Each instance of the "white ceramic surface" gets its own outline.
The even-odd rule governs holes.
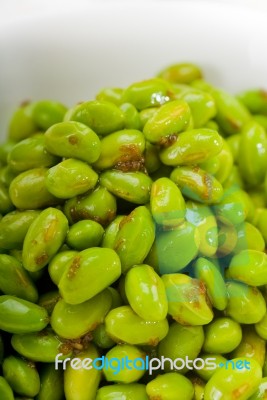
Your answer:
[[[192,61],[201,65],[208,80],[233,92],[249,87],[258,86],[267,87],[267,10],[250,7],[237,3],[192,0],[166,1],[151,2],[122,2],[107,1],[93,2],[68,2],[68,7],[57,6],[35,11],[0,21],[0,137],[4,138],[7,128],[7,122],[14,108],[23,100],[46,98],[58,99],[70,106],[78,101],[92,98],[99,89],[105,86],[125,86],[134,81],[148,78],[167,65],[179,61]]]

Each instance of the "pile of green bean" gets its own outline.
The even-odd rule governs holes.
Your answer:
[[[25,103],[14,113],[10,123],[7,141],[0,146],[0,372],[0,399],[77,400],[252,400],[267,398],[267,359],[266,353],[267,330],[267,256],[265,252],[267,237],[267,94],[262,90],[250,90],[234,96],[205,82],[198,66],[184,63],[171,66],[162,71],[157,77],[133,84],[125,89],[107,88],[99,92],[94,100],[81,102],[68,110],[62,103],[47,100]],[[110,368],[77,368],[69,361],[102,358],[120,360],[168,359],[163,368],[155,369],[151,375],[145,368],[121,368],[118,372]],[[203,362],[212,357],[215,361],[215,369],[182,363],[187,359]],[[182,368],[172,369],[171,362],[179,358]]]

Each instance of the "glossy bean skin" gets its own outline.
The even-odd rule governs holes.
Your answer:
[[[35,400],[62,400],[64,395],[63,382],[63,373],[60,369],[56,370],[54,364],[50,363],[42,366],[40,373],[40,390]]]
[[[8,250],[13,249],[21,249],[22,247],[25,236],[31,224],[40,213],[40,211],[36,210],[30,210],[20,211],[16,210],[9,213],[4,216],[0,221],[0,247]]]
[[[92,101],[86,101],[79,104],[73,108],[68,110],[67,114],[65,116],[65,121],[76,121],[85,125],[91,128],[95,132],[99,135],[104,136],[124,128],[124,115],[121,109],[111,102],[104,100],[94,100]]]
[[[265,177],[267,164],[267,136],[264,128],[259,124],[253,121],[247,123],[242,130],[239,147],[238,158],[238,162],[239,168],[241,175],[245,182],[252,186],[256,186],[262,183]]]
[[[13,210],[14,210],[15,207],[14,206],[11,194],[10,194],[8,189],[4,184],[0,183],[0,213],[4,214],[8,213]]]
[[[19,209],[24,209],[26,210],[31,209],[33,210],[59,204],[61,201],[51,194],[47,189],[45,183],[46,174],[48,170],[47,168],[35,168],[21,173],[13,179],[10,185],[9,190],[10,197],[14,205]],[[32,195],[29,198],[29,193]]]
[[[92,332],[93,338],[93,343],[101,349],[108,349],[114,346],[115,344],[114,340],[108,335],[106,328],[104,323],[99,324],[96,329]]]
[[[187,355],[189,359],[193,360],[197,357],[201,349],[204,342],[204,334],[202,326],[183,326],[175,322],[170,326],[168,334],[159,344],[158,349],[158,353],[159,357],[163,356],[174,360],[177,358],[182,358],[184,361]],[[185,366],[185,363],[180,362],[175,365],[175,367],[179,373],[184,373],[188,370]],[[165,371],[170,371],[170,364],[166,362],[165,367]]]
[[[61,122],[50,127],[45,133],[45,147],[50,153],[60,157],[73,158],[88,162],[89,164],[95,162],[98,158],[100,154],[100,140],[95,132],[87,126],[79,122],[71,121],[64,122]]]
[[[0,289],[4,294],[9,295],[16,296],[22,299],[35,303],[38,299],[38,292],[32,280],[27,272],[19,261],[13,257],[5,254],[0,254]]]
[[[66,400],[94,400],[95,398],[98,387],[101,377],[101,371],[97,369],[93,368],[89,369],[85,368],[82,368],[81,364],[77,364],[75,369],[68,363],[65,371],[64,372],[64,392]],[[80,361],[80,363],[85,359],[89,359],[93,360],[98,358],[99,354],[97,350],[93,344],[90,344],[86,350],[80,353],[77,357]]]
[[[80,221],[78,220],[89,219],[94,220],[104,226],[108,225],[114,218],[116,214],[117,208],[117,204],[115,196],[108,191],[105,187],[98,186],[92,191],[87,194],[80,196],[75,197],[71,199],[66,202],[64,208],[64,212],[68,219],[71,224]]]
[[[76,339],[94,330],[96,326],[103,322],[105,317],[111,306],[111,295],[107,289],[83,303],[75,305],[68,305],[62,298],[57,302],[53,310],[51,317],[51,326],[55,333],[59,335],[60,337],[68,339]]]
[[[144,260],[150,250],[155,238],[155,227],[150,213],[147,208],[143,206],[138,206],[127,216],[120,222],[120,227],[114,243],[114,249],[120,257],[122,268],[122,272],[125,272],[134,265],[143,263]],[[135,245],[138,241],[138,247]]]
[[[3,376],[0,376],[0,394],[2,399],[9,400],[14,400],[14,395],[12,390],[10,386],[6,380]]]
[[[266,351],[265,346],[265,340],[260,337],[252,326],[243,326],[242,331],[242,339],[240,343],[236,348],[231,355],[233,359],[234,358],[240,358],[242,357],[248,360],[253,359],[258,362],[262,369],[264,363]]]
[[[159,74],[160,77],[168,81],[175,83],[185,83],[187,84],[202,77],[202,72],[200,68],[196,65],[192,63],[177,63],[179,64],[174,64],[162,70]]]
[[[262,89],[250,89],[238,94],[238,99],[249,109],[251,113],[256,114],[261,114],[266,115],[267,113],[267,100],[266,91]]]
[[[171,88],[169,83],[162,79],[157,78],[153,78],[147,80],[134,83],[124,90],[122,97],[123,102],[128,102],[134,105],[138,110],[142,110],[150,107],[159,106],[169,101],[169,96]]]
[[[11,141],[18,142],[33,135],[38,129],[32,117],[32,113],[33,109],[32,104],[27,104],[19,108],[15,111],[10,121],[8,132],[8,137]]]
[[[265,340],[267,340],[267,314],[265,314],[261,320],[257,323],[255,325],[255,329],[258,335]]]
[[[73,352],[73,347],[69,341],[65,341],[57,336],[55,333],[48,329],[38,333],[16,334],[12,336],[11,341],[12,347],[21,355],[33,361],[37,362],[50,363],[54,363],[56,357],[60,352],[59,360],[62,360],[71,356]]]
[[[48,270],[51,280],[58,286],[59,282],[68,263],[71,260],[78,254],[78,251],[72,250],[68,250],[56,254],[50,261],[48,266]]]
[[[240,131],[245,124],[249,121],[251,117],[249,112],[246,108],[238,99],[222,90],[217,89],[210,91],[213,97],[217,108],[217,112],[216,119],[219,124],[227,134],[234,134]]]
[[[185,202],[179,188],[168,178],[160,178],[153,182],[151,189],[150,201],[151,211],[153,217],[157,224],[163,225],[165,227],[174,227],[180,225],[184,220],[186,210],[185,209]]]
[[[100,175],[100,184],[104,187],[110,192],[118,197],[135,204],[145,204],[149,202],[151,188],[152,182],[151,178],[143,172],[125,172],[113,169],[115,170],[108,170],[104,172]]]
[[[123,219],[126,216],[120,215],[116,217],[115,217],[113,221],[107,226],[104,232],[103,239],[101,245],[103,247],[113,248],[116,238],[118,232],[120,228],[120,224]]]
[[[232,258],[230,264],[228,273],[228,277],[245,283],[252,286],[261,286],[267,284],[267,279],[266,275],[267,267],[267,257],[265,253],[261,251],[253,250],[243,250]]]
[[[190,400],[193,398],[194,390],[193,386],[189,379],[180,374],[173,372],[175,373],[167,373],[159,376],[152,380],[147,384],[146,390],[149,398],[159,398],[163,400],[175,400],[178,398],[182,400]]]
[[[243,283],[232,281],[226,283],[228,299],[228,303],[225,310],[225,314],[230,317],[237,322],[244,324],[251,324],[259,322],[264,316],[266,311],[266,304],[263,296],[259,290],[255,287],[249,286]]]
[[[71,226],[67,234],[66,239],[66,243],[72,248],[76,250],[84,250],[87,248],[99,246],[101,242],[104,233],[104,229],[98,222],[90,220],[83,220],[77,222]]]
[[[242,337],[242,332],[240,324],[234,321],[229,318],[217,318],[212,321],[209,326],[205,327],[205,338],[203,346],[203,350],[208,353],[214,353],[223,354],[228,353],[232,351],[240,344]]]
[[[11,355],[6,358],[3,363],[3,373],[5,378],[12,388],[16,393],[25,396],[29,396],[33,397],[37,395],[40,389],[40,378],[36,368],[34,364],[29,361],[24,360],[20,358]]]
[[[0,328],[7,332],[19,334],[21,333],[36,332],[40,331],[46,327],[49,322],[48,314],[45,309],[37,305],[26,300],[20,299],[14,296],[8,295],[2,295],[0,298],[0,313],[1,317],[0,321]]]
[[[225,310],[227,303],[227,293],[225,283],[223,277],[221,273],[217,268],[211,261],[204,258],[198,258],[194,265],[194,272],[196,277],[206,285],[207,291],[208,296],[212,304],[216,309],[221,310]]]
[[[198,231],[200,240],[199,247],[199,253],[205,256],[209,257],[214,256],[217,250],[218,246],[218,228],[216,219],[212,209],[208,206],[192,201],[186,201],[186,220],[196,226]]]
[[[122,102],[122,98],[123,90],[122,88],[112,87],[106,87],[108,88],[104,88],[97,93],[96,98],[96,99],[101,101],[102,100],[111,102],[117,105],[120,105]]]
[[[250,397],[249,396],[249,400],[262,400],[266,399],[267,382],[267,378],[262,378],[262,379],[255,393]]]
[[[141,169],[143,162],[143,153],[145,149],[145,139],[143,134],[141,131],[134,129],[125,129],[105,136],[101,141],[101,151],[100,156],[93,166],[98,170],[102,170],[112,168],[114,167],[125,171],[126,172],[130,170]]]
[[[186,165],[199,164],[217,155],[221,151],[223,142],[221,136],[214,130],[201,128],[201,129],[188,130],[179,134],[175,142],[160,152],[160,158],[163,164],[173,166]]]
[[[39,128],[45,131],[51,126],[62,121],[67,110],[67,108],[61,103],[55,101],[49,100],[41,100],[33,103],[33,107],[32,116],[33,120],[38,127]]]
[[[92,247],[81,252],[68,262],[66,269],[63,273],[58,285],[61,294],[66,303],[73,305],[83,303],[83,302],[92,298],[118,279],[121,273],[121,263],[119,258],[113,249]]]
[[[119,106],[122,111],[124,115],[124,127],[127,129],[140,129],[141,125],[141,123],[139,113],[137,109],[130,103],[123,103]]]
[[[149,321],[158,321],[166,318],[168,309],[168,304],[163,281],[150,265],[141,264],[133,267],[127,272],[125,282],[125,292],[130,305],[135,312],[142,318]]]
[[[88,165],[84,162],[80,160],[70,158],[65,160],[64,160],[48,170],[46,175],[45,182],[46,187],[49,192],[53,195],[58,198],[67,199],[79,195],[83,194],[95,187],[98,180],[98,176],[96,172]]]
[[[121,306],[110,311],[105,319],[105,326],[108,334],[116,343],[127,343],[133,345],[146,345],[155,346],[167,335],[169,326],[166,318],[160,321],[149,321],[143,319],[133,312],[130,306]]]
[[[253,250],[261,252],[263,252],[265,248],[265,242],[263,237],[260,231],[254,225],[247,222],[244,223],[239,225],[234,228],[236,228],[237,238],[237,242],[234,251],[235,255],[244,250]]]
[[[130,384],[115,384],[111,386],[106,386],[98,389],[96,399],[94,400],[114,400],[115,398],[118,400],[134,400],[137,398],[140,400],[148,400],[148,397],[146,393],[146,389],[145,385],[137,383],[132,383]]]
[[[109,359],[114,358],[118,359],[120,361],[126,357],[133,362],[135,359],[135,368],[130,369],[124,368],[118,370],[115,365],[113,368],[109,368],[105,365],[103,369],[104,376],[108,382],[129,383],[133,383],[137,381],[144,375],[145,371],[145,365],[144,363],[145,353],[137,347],[132,345],[126,344],[121,344],[115,346],[106,353],[106,355]]]
[[[228,368],[222,368],[216,371],[210,379],[207,384],[205,388],[205,392],[204,396],[205,400],[214,400],[214,393],[219,398],[223,396],[224,400],[229,400],[236,396],[241,400],[245,400],[249,398],[256,390],[258,386],[261,381],[262,375],[261,369],[258,363],[254,360],[250,360],[249,368],[245,366],[244,361],[245,363],[246,359],[241,358],[237,358],[232,361],[239,363],[239,368],[232,367],[234,366],[230,362]]]
[[[169,178],[175,182],[178,186],[186,197],[190,199],[195,200],[201,203],[208,204],[214,204],[218,203],[221,199],[223,195],[223,189],[220,183],[214,177],[198,167],[186,167],[178,167],[173,170]]]
[[[68,222],[66,217],[60,210],[50,207],[40,213],[40,214],[31,225],[27,233],[23,244],[22,255],[23,264],[26,269],[30,271],[37,271],[43,268],[57,252],[63,243],[68,229]]]
[[[175,140],[178,134],[186,130],[190,123],[191,113],[189,105],[185,101],[181,100],[175,100],[161,106],[155,112],[148,120],[144,126],[143,130],[145,138],[151,143],[160,145],[171,144],[173,140]]]
[[[45,139],[43,134],[36,134],[36,135],[18,142],[12,149],[8,156],[8,164],[11,168],[11,169],[17,173],[25,171],[29,169],[44,167],[50,167],[56,164],[60,159],[54,155],[50,154],[45,147]]]
[[[152,257],[151,264],[162,274],[177,273],[189,264],[196,256],[198,251],[200,240],[199,233],[193,224],[186,221],[183,224],[172,230],[161,231],[157,234],[156,239],[151,250]],[[146,262],[149,263],[149,256]]]
[[[165,286],[168,303],[168,312],[171,317],[182,325],[188,325],[192,326],[199,325],[204,325],[210,323],[213,318],[213,313],[206,301],[206,289],[202,282],[191,278],[184,274],[169,274],[161,276]]]

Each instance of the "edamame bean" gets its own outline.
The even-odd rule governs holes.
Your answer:
[[[98,158],[100,154],[100,140],[95,132],[87,126],[82,123],[74,121],[64,121],[51,126],[46,132],[44,136],[45,138],[45,147],[50,153],[61,157],[74,158],[91,163],[95,162]]]
[[[37,271],[47,265],[52,258],[57,252],[64,242],[68,228],[68,221],[64,214],[58,209],[50,207],[42,211],[38,217],[33,222],[28,230],[24,240],[22,252],[22,258],[25,269],[32,271]]]
[[[160,178],[153,182],[151,189],[150,200],[151,212],[153,217],[157,224],[161,225],[164,227],[174,227],[183,224],[186,210],[185,207],[185,202],[179,188],[168,178]]]
[[[158,376],[147,384],[146,389],[148,395],[150,399],[157,398],[164,400],[175,400],[179,397],[179,400],[189,400],[193,399],[194,389],[192,384],[189,379],[178,373],[174,372],[172,373],[168,373]]]
[[[165,286],[168,303],[168,312],[172,317],[175,320],[182,325],[188,325],[192,326],[199,325],[204,325],[210,323],[213,318],[213,313],[206,301],[206,287],[201,281],[194,279],[184,274],[170,274],[162,276],[162,280]]]
[[[82,251],[76,256],[68,262],[66,269],[63,273],[58,285],[61,294],[65,302],[73,305],[83,303],[83,302],[92,298],[118,279],[121,273],[121,265],[119,257],[113,249],[93,247]]]
[[[40,380],[39,375],[35,366],[33,363],[11,355],[6,358],[3,363],[3,373],[5,378],[15,393],[25,396],[31,396],[33,397],[37,395],[40,389]]]
[[[79,221],[70,227],[66,237],[66,243],[72,248],[78,250],[84,250],[87,248],[99,246],[101,242],[104,233],[104,229],[98,222],[90,220],[83,220]]]
[[[198,66],[194,64],[190,63],[177,63],[179,64],[174,64],[166,68],[159,73],[160,77],[174,83],[190,83],[193,81],[202,77],[202,72]]]
[[[25,171],[33,168],[50,167],[56,164],[60,159],[53,155],[48,152],[45,147],[45,138],[43,134],[37,134],[29,138],[23,140],[19,142],[13,147],[8,156],[8,163],[12,170],[16,172],[16,173]]]
[[[166,318],[159,321],[150,321],[142,319],[141,317],[134,313],[130,306],[125,305],[114,309],[109,312],[105,319],[105,325],[107,334],[117,343],[125,343],[133,345],[145,345],[156,346],[168,333],[169,326]]]
[[[0,254],[0,289],[4,294],[9,295],[15,296],[33,303],[37,302],[38,298],[38,294],[37,289],[27,272],[23,267],[21,263],[15,258],[11,256],[4,254]]]
[[[240,358],[242,357],[248,360],[253,359],[258,362],[262,369],[264,363],[266,350],[265,347],[265,340],[260,337],[255,331],[254,326],[243,326],[242,331],[242,339],[240,343],[237,348],[233,351],[232,356],[234,358]]]
[[[96,172],[88,165],[85,162],[70,158],[59,163],[53,167],[48,170],[46,175],[45,182],[46,187],[49,192],[53,195],[58,198],[67,199],[78,195],[83,194],[90,190],[94,188],[98,180],[98,176]]]
[[[46,327],[49,322],[48,314],[45,309],[37,305],[26,300],[21,299],[13,296],[7,295],[0,295],[0,329],[10,333],[16,333],[16,334],[32,332],[36,332],[40,331]]]
[[[155,227],[150,213],[147,208],[143,206],[138,206],[128,216],[124,217],[120,224],[119,230],[114,243],[114,249],[120,257],[123,273],[125,272],[134,265],[143,263],[150,250],[155,238]]]
[[[209,325],[204,328],[205,338],[203,346],[203,350],[206,352],[211,353],[225,354],[230,352],[237,348],[241,341],[242,337],[242,332],[240,324],[234,321],[230,318],[224,318],[218,318],[213,320]]]
[[[111,294],[107,289],[92,298],[80,304],[73,305],[67,304],[62,298],[57,302],[53,310],[51,317],[51,326],[55,333],[59,335],[60,337],[68,339],[76,339],[94,330],[99,324],[103,322],[105,317],[111,306]]]
[[[125,292],[130,305],[135,312],[142,318],[149,321],[156,321],[163,320],[167,317],[168,305],[164,283],[151,266],[143,264],[141,265],[136,265],[127,272],[125,282]]]
[[[235,397],[241,400],[247,400],[256,390],[261,381],[262,375],[261,369],[259,365],[256,361],[250,359],[249,365],[247,360],[243,358],[237,358],[228,363],[226,368],[221,368],[215,372],[206,385],[204,397],[205,400],[214,400],[214,396],[228,400],[232,399]]]
[[[91,128],[95,132],[99,135],[105,136],[106,135],[124,128],[124,115],[121,109],[113,103],[109,101],[103,100],[94,100],[92,101],[86,101],[81,103],[69,110],[65,116],[65,121],[76,121],[85,125]]]
[[[101,373],[99,369],[93,368],[83,368],[81,364],[85,359],[93,360],[99,357],[99,353],[93,344],[89,344],[88,348],[77,356],[75,362],[77,367],[73,368],[70,363],[67,364],[67,368],[64,372],[64,393],[67,400],[95,400],[96,393],[98,388],[101,377]]]
[[[253,286],[261,286],[267,284],[267,256],[264,252],[255,250],[243,250],[234,256],[231,260],[228,273],[228,277],[247,284]]]
[[[55,369],[55,365],[51,363],[52,364],[47,364],[42,366],[40,373],[40,390],[35,400],[62,400],[64,393],[63,384],[64,386],[63,377],[63,371],[59,369]]]
[[[202,128],[203,129],[195,129],[180,133],[175,142],[166,148],[160,151],[160,159],[163,164],[174,166],[185,165],[199,164],[206,161],[220,153],[223,143],[220,135],[214,130]]]
[[[12,390],[10,386],[6,380],[3,376],[0,376],[0,395],[2,399],[9,400],[14,400],[14,395]]]
[[[129,383],[127,384],[114,384],[110,386],[106,386],[102,387],[97,391],[97,395],[95,400],[115,400],[113,399],[122,400],[136,400],[138,397],[138,400],[149,400],[146,393],[146,389],[145,385],[137,383]]]

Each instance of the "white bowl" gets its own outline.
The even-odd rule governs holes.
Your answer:
[[[0,139],[5,138],[9,117],[22,100],[47,98],[56,99],[70,105],[78,101],[92,98],[100,88],[107,86],[126,86],[135,81],[151,77],[161,69],[171,63],[182,61],[192,61],[198,63],[203,69],[208,80],[233,92],[250,87],[267,86],[267,58],[266,54],[267,42],[267,12],[240,5],[227,4],[219,2],[197,0],[165,1],[156,2],[99,2],[83,4],[76,3],[60,9],[51,7],[44,12],[30,13],[24,17],[11,19],[0,26],[0,52],[1,56],[0,75]]]

